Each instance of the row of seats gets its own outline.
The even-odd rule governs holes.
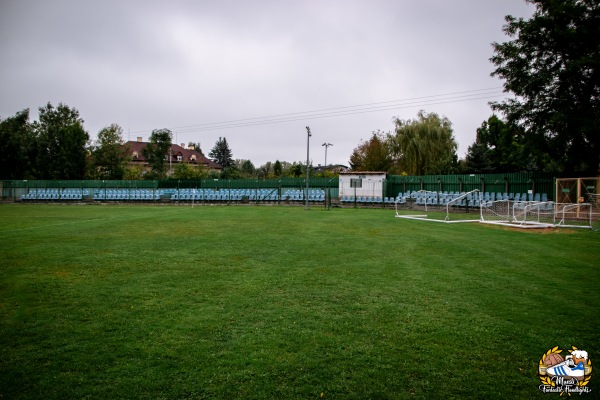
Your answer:
[[[513,193],[509,193],[477,192],[473,193],[457,192],[437,192],[411,191],[406,193],[401,192],[395,197],[383,197],[357,196],[357,197],[345,195],[340,197],[341,203],[379,203],[391,204],[395,203],[404,205],[409,202],[416,205],[427,206],[445,206],[452,201],[455,201],[450,204],[463,207],[468,205],[477,207],[484,203],[490,203],[497,200],[509,200],[517,203],[524,202],[547,202],[548,198],[546,193],[527,194]]]
[[[100,189],[95,191],[93,199],[99,201],[152,201],[159,200],[164,193],[165,192],[160,190],[136,189]]]
[[[548,201],[548,197],[546,193],[537,193],[533,194],[523,193],[514,193],[476,192],[472,194],[471,198],[477,198],[484,201],[509,200],[518,202],[521,201],[541,201],[545,202]],[[400,197],[416,199],[422,198],[455,199],[465,194],[465,192],[437,192],[415,191],[410,192],[399,193],[397,197]]]
[[[22,196],[21,199],[26,201],[35,200],[53,201],[62,200],[82,200],[84,196],[89,196],[89,189],[77,189],[73,188],[63,189],[57,189],[53,188],[51,189],[32,189],[27,193]]]
[[[386,197],[374,196],[376,197],[368,196],[356,196],[356,198],[353,196],[341,196],[340,201],[343,203],[366,203],[364,204],[372,203],[376,203],[380,204],[384,202],[387,203],[394,203],[395,199],[391,197]]]
[[[166,189],[129,189],[123,188],[81,189],[69,188],[67,189],[32,189],[21,197],[22,200],[44,200],[51,201],[92,199],[96,201],[157,201],[161,199],[166,199],[174,201],[241,201],[245,199],[252,201],[305,201],[305,190],[295,189],[286,189],[280,197],[278,189],[224,189],[220,190],[210,189],[178,189],[174,188]],[[325,189],[309,189],[308,196],[309,201],[325,201]]]
[[[251,201],[265,201],[269,202],[280,201],[305,201],[305,191],[296,189],[288,189],[280,196],[277,189],[226,189],[222,190],[204,189],[182,189],[171,194],[170,199],[174,201],[241,201],[245,199]],[[308,197],[309,201],[325,201],[325,191],[321,189],[310,189]]]

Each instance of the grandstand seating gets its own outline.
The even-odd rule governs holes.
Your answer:
[[[89,189],[71,188],[61,189],[63,188],[33,188],[21,197],[21,200],[28,201],[80,201],[84,198],[89,196]]]
[[[219,203],[242,202],[258,202],[275,203],[280,202],[297,203],[304,203],[306,190],[298,188],[287,188],[283,189],[275,188],[246,189],[184,188],[153,189],[133,188],[30,188],[27,193],[21,196],[21,200],[26,201],[59,202],[81,201],[120,202],[156,202],[160,201],[183,202],[204,202]],[[342,204],[360,204],[364,206],[388,205],[440,207],[444,207],[451,201],[465,194],[457,192],[448,191],[440,192],[409,191],[398,193],[395,197],[363,196],[343,195],[339,199]],[[496,200],[510,200],[517,204],[535,201],[548,202],[548,195],[544,193],[504,193],[485,192],[468,194],[457,206],[462,207],[477,207],[481,205],[485,206]],[[318,188],[313,188],[308,190],[308,201],[312,203],[324,202],[326,197],[326,191]]]
[[[217,202],[239,202],[245,200],[253,202],[277,202],[281,201],[296,202],[305,202],[305,190],[295,189],[285,189],[280,196],[278,188],[266,189],[214,189],[210,188],[190,189],[189,188],[176,190],[166,197],[173,201],[194,201]],[[309,202],[325,202],[325,190],[321,189],[309,189],[308,196]]]
[[[532,195],[525,193],[508,194],[508,193],[481,192],[479,193],[470,193],[455,206],[462,207],[478,207],[481,205],[485,206],[496,200],[511,200],[518,204],[522,203],[524,205],[530,202],[548,201],[548,195],[545,193],[536,193]],[[400,204],[420,206],[446,206],[450,201],[458,198],[467,193],[463,192],[437,192],[413,191],[404,193],[400,192],[394,201]]]

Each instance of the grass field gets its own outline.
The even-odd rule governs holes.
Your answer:
[[[521,231],[475,224],[438,224],[394,218],[394,210],[330,209],[291,207],[211,206],[196,207],[150,206],[0,205],[0,399],[39,398],[257,399],[538,398],[559,397],[538,391],[537,363],[551,346],[585,348],[594,363],[600,361],[600,233],[587,230]],[[600,376],[591,377],[591,392],[581,398],[599,398]]]

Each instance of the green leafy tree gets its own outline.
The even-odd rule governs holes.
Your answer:
[[[350,157],[350,165],[352,169],[356,171],[388,171],[392,165],[392,160],[390,152],[386,142],[386,138],[382,132],[378,131],[379,132],[373,132],[371,138],[367,141],[362,141],[360,145],[356,147]]]
[[[124,174],[123,179],[126,180],[140,180],[143,178],[144,172],[143,166],[139,165],[135,165],[133,166],[128,166],[125,171]]]
[[[273,172],[276,178],[282,175],[283,169],[282,163],[278,160],[276,160],[276,161],[273,165]]]
[[[300,177],[304,175],[306,170],[306,166],[300,162],[294,162],[289,166],[288,170],[289,172],[289,176],[294,177]]]
[[[487,151],[486,157],[489,162],[493,172],[515,172],[521,170],[519,159],[522,135],[519,129],[506,123],[494,115],[493,115],[477,129],[477,133],[476,142],[484,146]]]
[[[21,179],[32,178],[29,172],[30,168],[29,159],[29,147],[32,141],[31,126],[29,122],[29,109],[25,109],[14,116],[4,119],[0,119],[0,179]]]
[[[515,97],[501,102],[492,103],[493,109],[503,112],[509,121],[524,127],[529,135],[539,137],[538,141],[546,141],[551,159],[559,162],[564,171],[595,173],[600,169],[600,44],[600,7],[597,0],[526,0],[537,8],[529,20],[507,16],[503,32],[512,39],[503,43],[493,43],[494,55],[490,60],[496,68],[491,75],[505,80],[504,87],[505,91],[514,93]]]
[[[231,166],[234,162],[232,157],[232,153],[227,142],[226,138],[219,137],[213,148],[209,154],[209,157],[219,164],[225,168]]]
[[[227,167],[225,167],[221,170],[220,177],[222,179],[236,179],[240,178],[240,171],[234,163]]]
[[[270,162],[266,162],[266,163],[259,167],[256,172],[258,177],[266,179],[271,178],[272,178],[273,174],[272,173],[272,163]]]
[[[394,121],[396,126],[394,134],[388,134],[387,140],[390,151],[397,164],[396,168],[409,175],[418,175],[452,173],[458,164],[456,152],[458,146],[455,140],[451,123],[446,117],[441,117],[434,113],[427,114],[422,109],[415,120],[401,120],[397,118]]]
[[[35,152],[35,175],[42,179],[83,179],[86,171],[86,160],[88,153],[86,146],[89,141],[89,136],[83,127],[83,120],[79,117],[79,113],[75,108],[71,108],[61,103],[56,108],[49,103],[44,107],[39,107],[39,120],[33,124],[36,147]]]
[[[240,160],[240,167],[241,175],[246,178],[250,178],[254,176],[255,174],[255,167],[251,161],[249,160]]]
[[[200,166],[195,167],[187,163],[179,162],[181,163],[176,164],[173,172],[172,179],[201,179],[204,175],[204,169]]]
[[[118,124],[111,124],[111,125],[101,129],[98,134],[98,138],[95,146],[92,150],[94,172],[96,178],[101,179],[120,180],[124,178],[126,167],[128,160],[128,149],[123,144],[123,130]]]
[[[172,143],[172,132],[168,129],[158,129],[151,132],[150,141],[142,151],[144,157],[152,170],[145,177],[152,179],[160,179],[166,177],[167,167],[167,159]]]
[[[465,168],[464,172],[469,173],[486,174],[494,172],[494,168],[490,160],[489,153],[489,148],[484,144],[476,141],[469,147],[467,153],[465,157]]]

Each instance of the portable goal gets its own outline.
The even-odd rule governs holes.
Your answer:
[[[485,202],[481,204],[481,223],[501,225],[522,228],[548,228],[557,227],[588,228],[592,228],[592,206],[588,203],[580,203],[572,204],[556,203],[552,201],[542,202],[516,202],[508,200],[500,200],[496,201]]]
[[[478,213],[479,207],[481,200],[480,193],[478,189],[465,193],[450,194],[446,193],[427,191],[422,190],[411,194],[413,204],[411,207],[411,214],[400,214],[397,200],[396,204],[396,218],[415,219],[437,222],[450,223],[473,222],[479,222]],[[420,213],[414,210],[424,210],[426,214]],[[473,211],[477,212],[474,215]]]

